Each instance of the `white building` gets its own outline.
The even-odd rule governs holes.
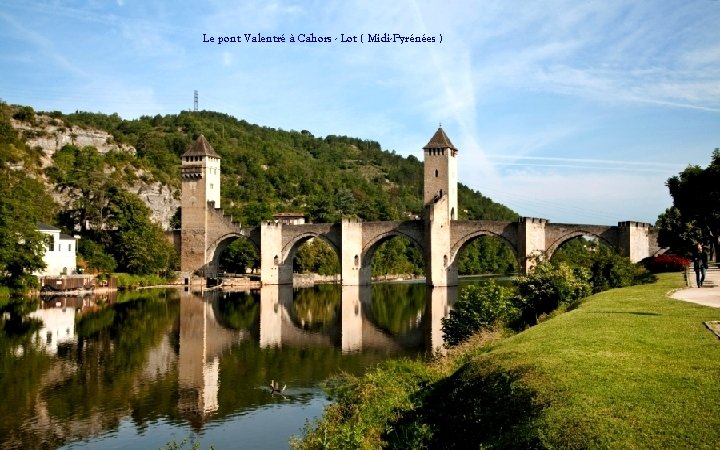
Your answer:
[[[60,229],[44,223],[38,223],[38,230],[42,233],[48,236],[43,259],[47,268],[37,272],[37,276],[49,276],[68,275],[74,273],[77,267],[76,259],[77,247],[77,239],[68,235],[62,234]]]

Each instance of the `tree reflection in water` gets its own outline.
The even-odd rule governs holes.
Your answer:
[[[262,431],[243,424],[270,406],[294,412],[272,415],[283,422],[266,425],[277,431],[266,439],[286,439],[320,411],[318,407],[327,401],[318,384],[340,370],[357,374],[391,356],[422,356],[426,349],[437,347],[439,316],[448,312],[448,294],[438,296],[421,285],[386,284],[369,287],[322,286],[295,291],[290,287],[265,287],[259,292],[197,292],[151,289],[121,295],[116,299],[78,299],[73,307],[63,304],[71,314],[70,339],[47,344],[47,327],[56,302],[24,302],[4,306],[0,334],[0,388],[5,395],[0,405],[0,448],[52,448],[85,439],[91,448],[108,448],[119,431],[133,435],[132,444],[147,448],[164,446],[162,430],[170,427],[183,436],[189,431],[205,436],[204,443],[220,445],[225,438],[237,444],[256,431],[260,440]],[[282,398],[267,389],[271,380],[283,380]],[[37,307],[37,320],[28,319],[28,313]],[[434,345],[422,344],[427,337]],[[227,430],[243,430],[241,435]],[[222,427],[207,424],[229,424]]]

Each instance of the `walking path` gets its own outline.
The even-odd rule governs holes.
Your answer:
[[[671,297],[676,299],[713,307],[720,307],[720,268],[711,268],[707,270],[705,281],[702,288],[698,288],[695,279],[695,273],[691,268],[686,271],[686,279],[689,287],[672,292]]]

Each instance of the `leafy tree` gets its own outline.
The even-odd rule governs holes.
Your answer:
[[[592,286],[592,292],[597,293],[608,289],[629,286],[634,284],[638,270],[634,264],[626,257],[620,255],[613,249],[593,239],[581,237],[570,240],[560,247],[551,258],[556,264],[562,262],[574,268],[579,268],[589,271],[589,281]]]
[[[701,242],[710,246],[711,253],[715,254],[720,233],[720,149],[714,149],[710,164],[704,169],[697,165],[689,166],[682,172],[668,179],[666,184],[673,199],[673,206],[660,215],[657,222],[659,229],[658,239],[661,246],[667,246],[679,254],[689,254],[696,243]]]
[[[311,239],[300,247],[294,259],[294,271],[302,273],[317,273],[323,275],[333,275],[340,272],[340,265],[338,257],[336,253],[330,245],[321,239]]]
[[[379,245],[372,257],[371,268],[372,266],[372,276],[376,276],[402,274],[422,274],[424,266],[422,253],[409,239],[399,236],[390,239]]]
[[[69,144],[64,146],[52,156],[54,165],[47,170],[48,177],[57,183],[58,189],[65,193],[71,198],[70,207],[63,216],[65,228],[83,230],[102,230],[106,228],[107,210],[109,200],[107,194],[110,190],[115,188],[120,184],[114,177],[110,177],[105,174],[105,165],[103,157],[94,147],[79,148]]]
[[[240,238],[232,242],[228,246],[222,254],[220,258],[220,269],[226,272],[244,274],[250,269],[254,269],[259,267],[259,256],[256,247],[246,239]]]
[[[32,273],[45,267],[43,260],[45,249],[45,236],[37,230],[37,223],[47,219],[54,209],[54,204],[51,198],[45,193],[44,188],[37,180],[30,178],[21,173],[4,168],[0,168],[0,174],[4,181],[0,185],[0,283],[14,289],[21,289],[35,285],[36,280]]]
[[[177,256],[173,247],[165,237],[161,228],[150,220],[150,210],[136,195],[120,189],[110,191],[111,200],[108,208],[111,216],[108,220],[116,230],[113,234],[113,253],[120,269],[133,274],[146,274],[164,272],[176,265]]]
[[[85,238],[78,241],[78,253],[84,263],[85,267],[91,271],[98,272],[104,272],[108,273],[112,272],[116,269],[117,264],[113,256],[107,253],[102,245],[89,238]]]
[[[463,248],[458,256],[458,271],[460,275],[477,274],[509,274],[516,273],[518,269],[517,259],[510,247],[499,238],[492,236],[483,236],[471,242]]]

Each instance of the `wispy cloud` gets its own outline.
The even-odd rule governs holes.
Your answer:
[[[74,63],[64,55],[61,49],[57,47],[53,41],[39,33],[29,28],[9,14],[0,12],[0,19],[12,27],[15,32],[15,37],[27,42],[36,49],[47,59],[54,62],[59,68],[71,74],[82,78],[86,78],[87,74],[78,64]]]

